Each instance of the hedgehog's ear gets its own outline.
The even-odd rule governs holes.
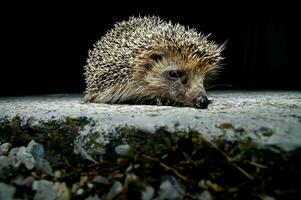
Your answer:
[[[163,57],[162,56],[162,55],[157,53],[153,53],[151,54],[150,54],[148,58],[149,58],[147,63],[146,66],[147,69],[150,70],[154,67],[156,63],[161,61]]]
[[[161,61],[163,57],[161,57],[163,56],[157,53],[154,53],[150,55],[149,58],[154,61],[157,62]]]

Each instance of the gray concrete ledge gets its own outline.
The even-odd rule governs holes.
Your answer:
[[[52,120],[63,120],[67,117],[76,118],[84,116],[94,121],[93,126],[87,124],[82,133],[87,134],[94,132],[105,133],[114,131],[116,127],[125,126],[132,127],[154,133],[157,128],[164,127],[170,131],[183,130],[195,130],[209,138],[221,137],[227,140],[251,138],[256,142],[261,144],[276,145],[286,150],[290,150],[301,146],[301,92],[277,91],[245,92],[241,91],[215,91],[208,94],[210,98],[214,101],[207,110],[200,110],[192,108],[184,108],[163,106],[133,105],[83,104],[81,102],[83,95],[79,94],[64,94],[37,96],[15,97],[4,97],[0,98],[0,119],[3,118],[11,119],[17,115],[21,118],[23,122],[37,123],[46,122]]]

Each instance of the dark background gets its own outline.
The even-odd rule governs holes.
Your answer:
[[[165,3],[152,1],[131,3],[126,2],[122,3],[114,2],[93,4],[71,3],[65,5],[59,4],[18,4],[1,7],[1,41],[0,96],[83,92],[85,86],[83,72],[83,67],[86,61],[88,49],[92,48],[93,44],[113,26],[114,22],[126,19],[132,15],[157,15],[166,20],[171,20],[196,29],[206,34],[212,33],[210,38],[220,43],[228,41],[226,49],[223,54],[226,58],[224,68],[218,80],[214,83],[215,89],[280,90],[301,90],[301,85],[299,69],[300,65],[300,43],[299,18],[293,6],[289,7],[281,4],[275,8],[270,6],[264,6],[260,4],[226,5],[218,5],[217,1],[210,4],[204,4],[205,1],[191,2],[179,2],[175,1]]]

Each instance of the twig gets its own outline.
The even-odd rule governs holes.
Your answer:
[[[249,163],[250,164],[256,167],[265,169],[269,167],[268,166],[258,163],[252,161],[248,161]]]
[[[248,178],[251,180],[254,180],[254,177],[248,173],[236,164],[234,163],[232,163],[235,168],[236,168]]]
[[[143,155],[142,157],[147,159],[150,160],[157,162],[164,168],[169,171],[171,171],[177,176],[182,179],[182,180],[187,181],[187,177],[186,177],[178,172],[177,170],[167,165],[162,162],[157,158],[153,158],[153,157],[147,155]]]
[[[218,146],[211,141],[204,137],[202,137],[203,139],[211,145],[223,155],[224,155],[228,162],[232,162],[232,160],[234,160],[223,151],[219,148],[218,147]],[[232,163],[233,167],[234,167],[244,175],[251,180],[254,180],[254,177],[247,172],[239,166],[237,164],[233,163]]]

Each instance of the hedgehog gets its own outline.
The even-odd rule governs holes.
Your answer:
[[[199,108],[207,108],[211,101],[207,98],[205,86],[208,81],[215,77],[221,66],[222,57],[221,53],[224,48],[224,44],[219,45],[213,41],[208,41],[208,36],[179,24],[175,24],[170,21],[165,21],[155,16],[139,17],[130,17],[128,20],[119,22],[98,41],[94,45],[93,49],[89,50],[85,71],[86,88],[84,102],[116,104],[149,104],[192,107]]]

